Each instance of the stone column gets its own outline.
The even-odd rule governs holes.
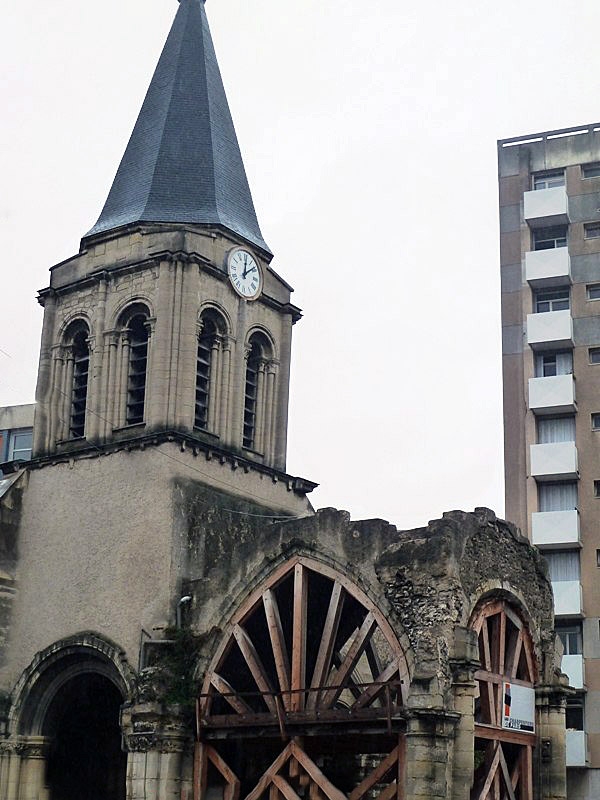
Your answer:
[[[223,443],[230,443],[231,431],[231,367],[232,339],[228,336],[223,336],[221,345],[222,349],[221,354],[222,365],[221,372],[220,413],[219,428],[219,434]]]
[[[128,384],[129,358],[129,351],[130,347],[128,331],[121,332],[120,340],[121,346],[119,352],[119,361],[116,385],[115,390],[117,406],[116,423],[116,427],[123,427],[126,423],[127,394]]]
[[[265,376],[266,363],[264,359],[261,359],[258,365],[256,394],[254,444],[253,449],[264,455],[265,453],[265,425],[267,418]]]
[[[66,352],[66,357],[63,372],[63,376],[61,414],[59,440],[65,440],[71,438],[70,429],[72,398],[73,386],[74,358],[72,349],[70,346]]]
[[[221,380],[221,338],[217,335],[214,339],[211,349],[210,371],[209,378],[209,388],[208,431],[220,435],[220,416],[219,412],[220,408]]]
[[[154,333],[156,322],[156,318],[149,318],[145,325],[148,334],[147,347],[146,370],[145,388],[143,422],[148,423],[149,410],[150,406],[150,388],[152,384],[152,368],[153,362],[152,358],[155,341]]]
[[[46,757],[48,742],[47,737],[32,736],[23,738],[19,746],[21,753],[21,761],[18,800],[46,800],[48,793],[45,782]]]
[[[50,434],[49,427],[53,391],[56,385],[52,379],[52,372],[53,362],[52,353],[57,303],[56,295],[53,290],[49,290],[47,294],[40,298],[40,302],[44,307],[44,314],[37,384],[36,389],[36,402],[35,421],[33,435],[33,457],[37,456],[53,447],[53,441]]]
[[[160,261],[158,280],[157,304],[154,310],[156,321],[152,351],[152,362],[146,386],[147,400],[145,408],[147,425],[153,428],[164,428],[168,425],[169,405],[173,371],[171,360],[171,350],[173,338],[173,308],[177,265],[173,256],[168,256]]]
[[[54,450],[61,426],[60,419],[63,397],[62,392],[64,360],[64,349],[61,345],[57,345],[53,348],[52,361],[52,368],[50,402],[48,404],[48,418],[47,423],[48,436],[46,441],[42,445],[46,451]]]
[[[103,404],[102,379],[106,364],[104,341],[105,312],[108,282],[108,273],[101,273],[97,278],[97,298],[93,326],[93,334],[90,338],[90,351],[86,424],[86,440],[95,442],[99,437],[104,425],[102,417],[107,416]]]
[[[182,789],[187,787],[185,762],[193,742],[192,730],[185,722],[178,707],[166,707],[156,703],[142,703],[122,711],[121,722],[125,735],[128,753],[127,786],[127,800],[181,800]]]
[[[119,333],[115,331],[107,331],[103,333],[105,345],[106,357],[103,372],[103,382],[100,405],[102,409],[101,414],[102,418],[101,422],[104,440],[110,437],[113,429],[116,425],[115,416],[115,407],[118,413],[117,374],[118,352]]]
[[[277,422],[276,407],[276,393],[278,362],[272,359],[267,366],[266,414],[266,418],[269,422],[266,424],[265,455],[265,462],[270,465],[273,465],[275,457],[275,435]]]
[[[451,762],[453,739],[459,715],[444,708],[442,696],[435,677],[416,674],[413,678],[408,703],[409,716],[407,720],[406,747],[406,800],[449,800],[448,786],[452,779]]]
[[[539,800],[564,800],[567,796],[565,708],[567,696],[575,693],[568,687],[566,675],[560,684],[536,687],[536,706],[538,729],[538,745],[534,762],[534,785],[539,786]]]

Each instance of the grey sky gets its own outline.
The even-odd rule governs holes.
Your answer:
[[[306,314],[295,330],[288,469],[323,484],[313,497],[315,504],[347,508],[355,517],[382,516],[403,527],[421,524],[449,509],[488,505],[503,513],[499,295],[497,225],[496,138],[600,120],[595,64],[600,10],[593,0],[577,0],[568,6],[544,2],[456,3],[385,0],[208,0],[207,12],[262,231],[275,256],[273,267],[297,289],[293,298]],[[105,199],[178,4],[173,0],[106,0],[101,4],[36,0],[32,3],[4,3],[0,78],[0,242],[3,261],[0,300],[0,406],[33,400],[41,317],[34,293],[48,283],[47,268],[77,251],[80,237],[93,225]]]

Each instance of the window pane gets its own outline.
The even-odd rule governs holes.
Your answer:
[[[540,419],[538,422],[538,443],[544,444],[545,443],[571,442],[575,441],[575,416],[565,416],[567,417]]]
[[[583,166],[583,178],[600,177],[600,164],[589,164]]]
[[[580,578],[580,566],[579,551],[549,551],[543,554],[548,564],[550,579],[555,582],[570,581],[578,581]]]
[[[535,294],[535,309],[536,313],[542,313],[550,311],[568,310],[570,306],[570,292],[568,287],[559,289],[540,291]]]
[[[600,284],[593,284],[587,286],[587,297],[591,300],[600,299]]]
[[[555,483],[543,483],[538,486],[538,505],[541,512],[572,510],[576,509],[578,499],[576,482],[559,482]]]
[[[590,363],[595,364],[600,363],[600,348],[596,347],[597,348],[589,348],[589,359]]]
[[[584,235],[586,239],[595,238],[600,238],[600,223],[590,223],[584,225]]]
[[[592,429],[595,430],[599,430],[600,428],[600,413],[594,413],[591,415],[592,425]]]
[[[9,460],[28,460],[31,458],[32,438],[32,431],[23,431],[21,432],[16,432],[11,435],[9,443]]]
[[[534,176],[533,184],[535,190],[539,189],[552,188],[565,185],[565,178],[564,171],[557,171],[539,174]]]

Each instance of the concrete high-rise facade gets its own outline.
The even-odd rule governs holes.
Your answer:
[[[567,707],[567,757],[570,799],[600,797],[600,425],[600,124],[595,124],[498,141],[503,355],[506,516],[521,527],[546,556],[555,597],[555,625],[564,647],[562,668],[577,691]]]

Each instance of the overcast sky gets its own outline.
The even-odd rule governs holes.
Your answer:
[[[320,482],[313,504],[348,509],[355,518],[381,516],[404,528],[424,524],[446,510],[486,505],[503,514],[503,478],[496,155],[496,139],[600,120],[597,41],[600,13],[596,0],[575,0],[567,6],[538,1],[401,3],[396,0],[208,0],[208,16],[263,235],[275,255],[272,267],[295,287],[293,299],[306,316],[295,328],[288,471]],[[33,401],[42,313],[35,292],[48,284],[48,267],[75,253],[102,208],[177,7],[176,0],[105,0],[101,3],[61,0],[20,3],[3,1],[0,58],[0,246],[2,255],[0,305],[0,406]]]

